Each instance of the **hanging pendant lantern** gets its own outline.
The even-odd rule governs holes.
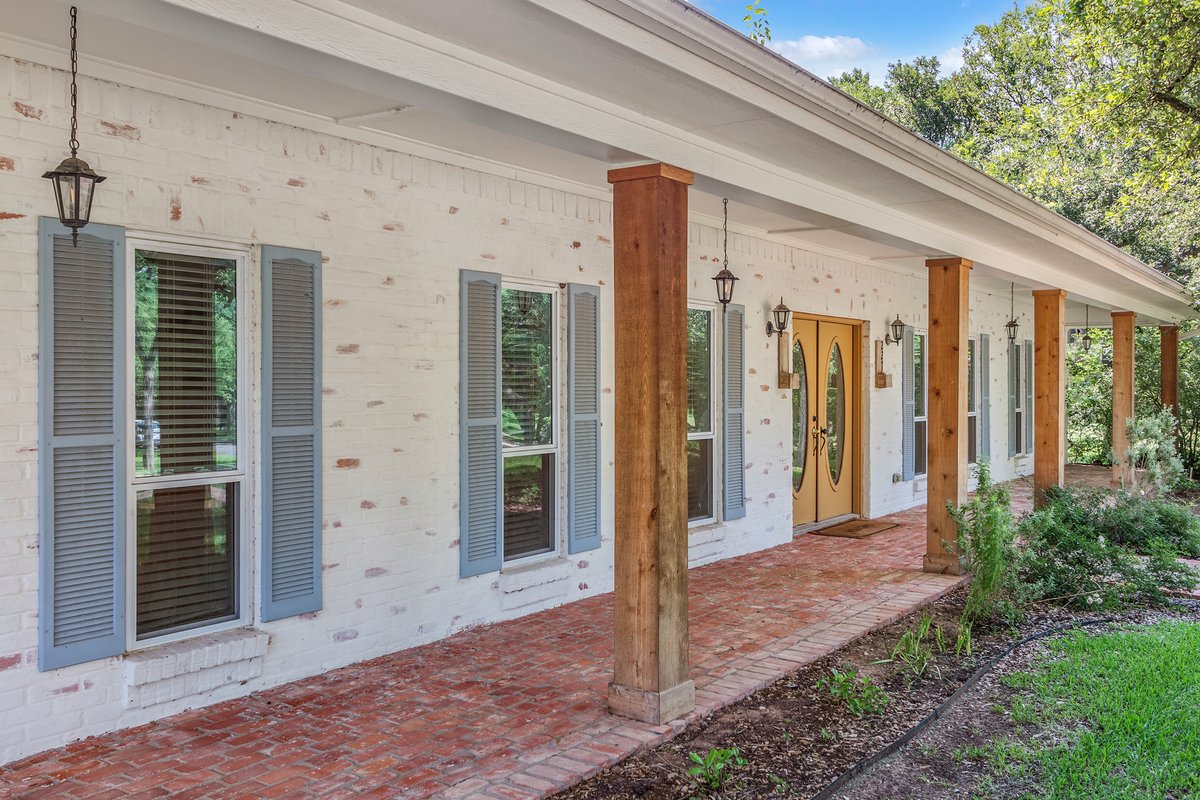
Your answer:
[[[1082,348],[1085,352],[1091,349],[1092,339],[1090,325],[1090,306],[1085,305],[1085,327],[1083,336],[1081,338],[1081,344]]]
[[[51,180],[55,195],[60,222],[72,231],[73,245],[78,246],[78,231],[89,223],[95,185],[106,180],[105,176],[99,175],[84,161],[77,157],[79,146],[77,138],[77,73],[78,59],[76,42],[77,36],[77,7],[71,6],[70,49],[71,73],[70,95],[71,105],[71,127],[69,145],[71,155],[62,161],[58,167],[43,174],[44,178]]]
[[[1018,336],[1019,330],[1019,325],[1015,316],[1015,283],[1010,283],[1010,319],[1005,325],[1007,337],[1009,342],[1015,342]]]
[[[723,198],[724,211],[723,246],[724,254],[723,267],[713,279],[716,285],[717,299],[722,304],[723,312],[732,299],[735,283],[738,279],[728,268],[728,198]]]

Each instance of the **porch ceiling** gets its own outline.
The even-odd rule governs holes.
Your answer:
[[[607,168],[647,159],[671,162],[697,173],[693,209],[716,216],[722,195],[733,199],[736,223],[814,246],[890,263],[920,266],[926,257],[952,254],[974,259],[978,277],[1034,288],[1061,288],[1098,309],[1129,308],[1148,322],[1173,321],[1191,314],[1183,291],[1115,248],[985,177],[678,0],[445,0],[437,4],[364,0],[81,0],[82,72],[222,107],[432,155],[455,152],[514,173],[535,173],[573,182],[594,195],[607,195]],[[0,0],[5,26],[0,45],[5,52],[41,63],[64,65],[66,1]]]

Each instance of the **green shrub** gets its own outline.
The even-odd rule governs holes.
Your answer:
[[[730,772],[738,766],[744,766],[747,762],[741,755],[739,749],[735,747],[726,749],[718,748],[712,748],[702,756],[695,752],[689,752],[689,758],[692,763],[686,772],[699,784],[706,789],[715,790],[720,789]]]
[[[1127,431],[1129,446],[1124,454],[1118,454],[1131,469],[1132,477],[1132,489],[1140,494],[1155,496],[1168,492],[1184,478],[1185,473],[1184,466],[1176,448],[1176,436],[1177,420],[1169,407],[1154,414],[1148,414],[1127,420]]]
[[[843,672],[834,667],[828,676],[822,678],[818,683],[818,688],[826,688],[833,697],[843,701],[854,716],[858,717],[881,714],[891,700],[884,690],[873,682],[869,676],[859,676],[854,669]]]
[[[1096,510],[1094,523],[1097,530],[1114,543],[1124,545],[1141,554],[1149,555],[1151,541],[1161,540],[1171,544],[1180,556],[1195,558],[1200,557],[1200,519],[1185,505],[1159,497],[1145,497],[1126,492],[1116,492],[1109,498],[1098,497],[1089,498],[1089,504]]]
[[[956,649],[959,655],[970,654],[971,631],[977,621],[989,619],[999,615],[1011,618],[1017,614],[1010,600],[1014,578],[1013,565],[1017,557],[1015,525],[1011,509],[1011,498],[1007,487],[992,483],[988,462],[982,460],[977,467],[977,489],[973,497],[960,508],[948,508],[958,530],[958,546],[964,569],[974,575],[960,620]]]

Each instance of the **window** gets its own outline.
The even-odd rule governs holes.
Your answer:
[[[553,551],[556,547],[558,445],[555,354],[557,338],[554,298],[549,292],[505,287],[501,292],[501,379],[503,478],[503,556],[506,561]]]
[[[129,551],[133,568],[132,614],[134,639],[145,640],[240,618],[242,611],[240,582],[245,471],[238,421],[242,390],[240,290],[243,257],[236,253],[162,247],[156,243],[130,242],[133,300],[130,307],[132,338],[132,389],[125,426],[133,451],[129,483],[132,506]]]
[[[913,333],[913,392],[912,396],[915,467],[915,475],[925,475],[927,471],[928,416],[926,387],[927,381],[928,363],[927,333]]]
[[[967,361],[968,382],[967,387],[967,416],[968,434],[967,438],[968,454],[968,464],[975,464],[978,460],[980,427],[979,422],[979,399],[978,382],[979,378],[978,357],[979,357],[977,340],[973,337],[968,340]]]
[[[714,353],[713,342],[713,312],[706,309],[688,308],[687,371],[688,398],[687,403],[687,507],[689,521],[714,519],[714,496],[715,444],[713,374]]]
[[[1032,342],[1027,340],[1023,342],[1011,342],[1009,352],[1009,457],[1032,453],[1033,403],[1033,386],[1032,365],[1033,351]]]

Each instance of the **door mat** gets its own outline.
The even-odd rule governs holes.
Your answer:
[[[859,539],[868,537],[887,530],[897,527],[896,523],[885,522],[870,520],[852,520],[825,528],[811,531],[812,534],[838,537]]]

